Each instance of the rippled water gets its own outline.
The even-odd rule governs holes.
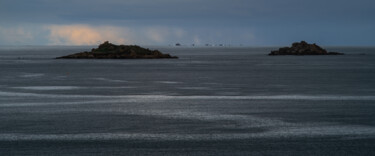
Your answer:
[[[90,49],[93,47],[0,47],[0,155],[169,155],[334,155],[374,155],[375,144],[375,48],[333,47],[328,49],[347,53],[342,56],[269,56],[265,55],[274,47],[259,48],[237,47],[151,47],[180,57],[180,59],[142,60],[54,60],[55,57]]]

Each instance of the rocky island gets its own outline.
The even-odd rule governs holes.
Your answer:
[[[314,43],[315,44],[308,44],[307,42],[303,41],[299,42],[297,42],[292,44],[292,47],[287,47],[279,48],[279,50],[275,51],[270,51],[272,52],[268,54],[270,55],[343,55],[343,53],[335,52],[328,52],[324,49]]]
[[[141,46],[133,45],[117,45],[110,43],[107,41],[98,46],[98,48],[94,48],[90,51],[92,52],[87,52],[87,51],[69,55],[55,58],[58,59],[152,59],[173,58],[177,58],[179,57],[173,56],[168,55],[170,54],[164,54],[157,50],[152,50],[140,47]]]

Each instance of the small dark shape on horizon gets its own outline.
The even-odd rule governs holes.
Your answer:
[[[308,44],[307,42],[303,41],[299,42],[296,42],[292,44],[292,47],[287,47],[279,48],[279,50],[275,51],[270,51],[272,52],[268,54],[270,55],[343,55],[343,53],[335,52],[328,52],[324,49],[314,43],[315,44]]]
[[[117,45],[110,43],[107,41],[97,47],[99,48],[93,48],[90,53],[86,51],[84,52],[78,53],[60,57],[55,58],[58,59],[152,59],[171,58],[179,58],[176,56],[171,56],[168,54],[164,54],[157,50],[152,50],[140,47],[141,46],[133,45]]]

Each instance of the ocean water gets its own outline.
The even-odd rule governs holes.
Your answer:
[[[342,56],[266,56],[271,51],[277,47],[148,47],[181,57],[178,59],[138,60],[56,60],[55,57],[88,50],[94,47],[42,46],[28,46],[20,47],[2,46],[0,50],[0,155],[375,155],[375,47],[328,47],[332,51],[339,51],[347,54]]]

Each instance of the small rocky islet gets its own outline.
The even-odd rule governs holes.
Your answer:
[[[274,51],[270,51],[272,52],[268,54],[272,56],[275,55],[344,55],[343,53],[335,52],[329,52],[314,43],[315,44],[308,44],[307,42],[304,41],[298,42],[293,43],[291,47],[287,47],[279,48],[279,50]]]
[[[140,47],[141,46],[133,45],[117,45],[110,43],[107,41],[98,46],[98,48],[93,48],[90,53],[86,51],[56,58],[57,59],[154,59],[175,58],[173,59],[179,58],[176,56],[172,56],[168,54],[164,54],[157,50],[152,50]]]

